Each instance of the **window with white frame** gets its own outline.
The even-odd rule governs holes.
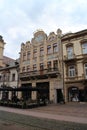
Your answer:
[[[76,66],[72,65],[68,67],[68,76],[71,77],[75,77],[75,67]]]
[[[73,57],[73,46],[69,46],[68,48],[67,46],[67,53],[68,59],[74,58]]]
[[[82,43],[82,50],[83,54],[87,54],[87,41],[86,43]]]

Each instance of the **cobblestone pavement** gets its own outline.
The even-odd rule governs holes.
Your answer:
[[[43,118],[34,117],[32,116],[20,114],[14,113],[3,111],[0,110],[0,130],[87,130],[87,124],[83,124],[70,122],[55,120]]]
[[[72,103],[62,104],[56,104],[52,105],[54,104],[50,105],[49,105],[45,107],[40,107],[33,109],[31,109],[31,111],[40,112],[52,114],[59,115],[71,116],[78,117],[82,117],[87,118],[87,103],[79,102],[70,102]]]
[[[53,105],[54,104],[43,107],[41,107],[30,109],[17,109],[4,107],[0,107],[0,110],[6,111],[10,112],[17,113],[25,115],[28,115],[36,117],[44,118],[53,119],[57,120],[64,121],[74,122],[87,124],[87,103],[67,103],[69,104],[65,104]]]

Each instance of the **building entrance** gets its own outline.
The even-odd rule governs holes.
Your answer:
[[[22,91],[22,98],[26,100],[32,99],[31,98],[31,91]],[[28,84],[22,84],[22,87],[27,87],[25,88],[29,87],[32,87],[32,84],[30,83]]]
[[[40,89],[40,92],[37,92],[37,99],[40,99],[45,98],[49,100],[49,82],[43,82],[39,83],[36,83],[36,87],[39,88],[42,88],[42,90]]]
[[[64,102],[62,90],[61,89],[57,89],[57,103],[59,103]]]
[[[68,90],[68,100],[71,101],[79,101],[79,89],[76,87],[70,87]]]

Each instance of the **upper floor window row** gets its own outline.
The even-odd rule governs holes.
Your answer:
[[[55,44],[54,42],[53,47],[52,49],[51,45],[48,45],[47,47],[47,54],[55,53],[58,52],[58,46],[56,42]],[[29,50],[26,54],[26,52],[23,53],[23,61],[28,60],[29,60],[31,56],[31,52]],[[41,56],[45,55],[43,54],[46,53],[44,50],[44,47],[41,47],[40,50],[40,56]],[[33,58],[36,58],[37,56],[37,49],[34,49],[33,52]]]
[[[58,45],[59,44],[55,43],[53,45],[53,49],[50,44],[49,46],[48,44],[47,49],[47,54],[55,53],[58,52]]]

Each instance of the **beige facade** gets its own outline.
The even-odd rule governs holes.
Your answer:
[[[63,53],[63,61],[64,65],[63,63],[64,73],[64,80],[65,100],[68,101],[86,101],[87,99],[87,84],[86,86],[87,82],[87,30],[82,30],[84,31],[80,31],[75,33],[70,33],[62,36]]]
[[[45,95],[48,100],[55,103],[60,102],[61,95],[63,90],[63,86],[62,67],[62,54],[61,37],[62,33],[60,29],[58,29],[56,34],[53,32],[51,32],[47,37],[47,35],[43,30],[39,30],[34,33],[34,37],[31,40],[31,42],[29,41],[24,44],[24,43],[21,44],[20,61],[20,72],[19,76],[20,80],[19,86],[34,87],[45,88],[46,90],[46,92],[43,92],[42,95],[40,95],[36,92],[30,92],[32,93],[27,94],[27,98],[35,99],[39,96]],[[30,96],[28,95],[30,94]]]

